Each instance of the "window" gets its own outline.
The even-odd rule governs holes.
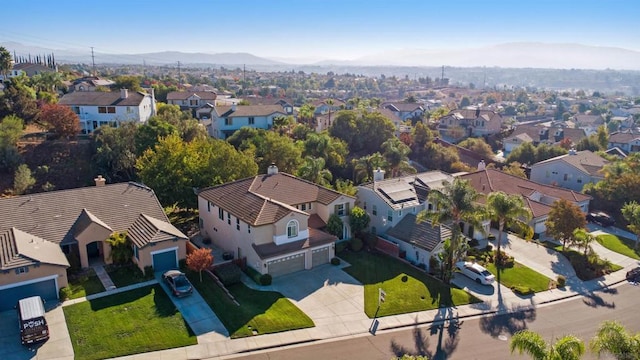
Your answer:
[[[251,228],[250,224],[247,224],[247,227],[248,233],[251,233]]]
[[[311,210],[312,208],[312,203],[308,203],[308,210]]]
[[[80,115],[80,107],[76,106],[74,106],[73,105],[72,110],[75,114]]]
[[[133,112],[132,108],[128,106],[126,108],[126,113],[130,114],[131,113]]]
[[[582,177],[581,176],[577,178],[577,183],[582,183]]]
[[[565,173],[563,179],[565,181],[569,180],[568,179],[568,175],[569,174]]]
[[[412,213],[415,214],[416,212],[416,207],[413,207],[412,209]]]
[[[208,200],[207,202],[207,208],[208,212],[211,212],[211,204]]]
[[[231,216],[230,212],[227,212],[227,220],[229,226],[231,223]]]
[[[106,108],[107,107],[101,106],[99,107],[98,108],[98,113],[102,114],[107,113]]]
[[[231,118],[225,118],[225,124],[226,126],[230,126],[233,125],[233,122]]]
[[[291,238],[298,236],[298,222],[295,220],[291,220],[287,225],[287,235],[290,239]]]
[[[134,253],[135,258],[139,260],[139,254],[138,247],[134,245],[133,247]]]
[[[240,228],[240,222],[239,218],[236,218],[236,228],[239,232]]]
[[[23,267],[16,268],[15,272],[17,273],[15,274],[21,274],[26,273],[28,272],[28,268],[27,266],[23,266]]]
[[[402,217],[402,210],[399,210],[398,212],[398,216],[401,217]]]
[[[192,106],[197,106],[198,104],[198,100],[196,99],[194,100],[189,100],[189,105]]]
[[[224,220],[224,210],[221,208],[219,208],[219,218],[220,220]]]
[[[250,125],[254,125],[255,123],[255,118],[253,117],[249,117],[248,120],[248,124]]]
[[[339,216],[344,216],[348,215],[349,209],[349,205],[348,203],[344,203],[342,204],[336,204],[334,207],[334,214],[335,214]]]
[[[98,113],[103,114],[108,113],[112,114],[116,112],[115,107],[112,106],[108,107],[103,106],[99,106],[98,109]]]
[[[392,210],[388,210],[387,215],[387,219],[390,223],[391,222],[393,221],[393,212]]]
[[[302,204],[301,206],[301,210],[304,211],[306,211],[306,204]]]
[[[374,205],[372,207],[372,215],[376,216],[377,214],[377,207],[378,206]]]
[[[367,205],[366,200],[363,204],[363,209],[366,210],[367,209]]]

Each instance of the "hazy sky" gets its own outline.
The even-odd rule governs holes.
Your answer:
[[[246,52],[265,57],[350,59],[390,50],[411,49],[454,49],[523,41],[566,43],[620,47],[640,51],[640,1],[636,0],[534,0],[469,0],[465,1],[397,0],[380,1],[326,0],[256,0],[233,1],[203,0],[170,1],[156,0],[41,0],[19,0],[2,2],[3,17],[0,23],[0,42],[11,41],[57,49],[95,47],[96,52],[115,54],[122,53],[140,53],[171,50],[187,52]]]

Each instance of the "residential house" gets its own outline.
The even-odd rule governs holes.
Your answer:
[[[336,99],[326,99],[322,100],[316,100],[311,103],[315,108],[314,115],[319,115],[324,114],[330,112],[334,112],[345,109],[347,108],[347,104],[343,101]]]
[[[273,122],[274,118],[287,115],[282,106],[278,105],[244,105],[242,106],[233,105],[229,106],[214,106],[211,110],[211,122],[208,126],[209,135],[215,138],[226,139],[242,127],[246,126],[261,129],[269,129],[273,127]]]
[[[582,129],[538,126],[532,125],[518,125],[510,136],[506,137],[503,142],[505,155],[509,154],[516,148],[524,143],[529,142],[536,146],[543,143],[551,145],[557,145],[566,139],[572,146],[577,144],[582,138],[586,137],[586,132]]]
[[[104,79],[94,76],[88,76],[86,77],[80,78],[73,81],[69,87],[70,91],[96,91],[100,88],[110,88],[116,83],[113,81],[108,79]]]
[[[5,80],[3,75],[0,74],[0,81],[7,81],[14,77],[17,77],[23,74],[28,77],[33,77],[34,75],[41,74],[47,72],[56,72],[56,69],[54,68],[35,63],[16,63],[18,64],[13,64],[12,69],[8,71],[6,77],[8,78]]]
[[[616,147],[623,151],[627,154],[638,152],[640,151],[640,132],[630,131],[621,131],[610,134],[608,143],[607,148],[610,149]]]
[[[381,108],[377,110],[375,110],[393,123],[396,129],[396,136],[401,133],[406,132],[411,132],[411,126],[405,125],[403,119],[399,117],[398,113],[391,110],[387,108]]]
[[[107,185],[102,177],[97,177],[96,186],[67,190],[53,191],[15,197],[0,199],[0,263],[0,311],[12,308],[19,299],[29,296],[39,295],[48,300],[58,299],[59,289],[68,285],[66,269],[72,264],[86,268],[94,262],[111,264],[111,247],[106,241],[114,232],[126,232],[131,241],[134,255],[131,260],[142,270],[149,266],[159,271],[178,267],[178,261],[185,258],[187,237],[170,223],[153,191],[147,187],[133,182]]]
[[[440,224],[435,226],[428,220],[418,223],[416,215],[411,213],[405,216],[393,227],[388,230],[384,236],[387,240],[397,244],[400,252],[404,253],[405,259],[417,265],[424,264],[425,269],[429,271],[429,260],[432,256],[436,257],[438,253],[442,252],[444,242],[452,237],[452,230],[449,225]]]
[[[191,110],[195,114],[195,110],[208,104],[216,105],[215,101],[217,97],[216,92],[210,91],[172,91],[167,94],[167,103],[180,106],[181,110]]]
[[[502,191],[508,194],[520,194],[524,199],[527,206],[531,211],[533,217],[529,224],[534,230],[534,233],[538,236],[544,235],[546,231],[546,227],[545,223],[552,206],[555,201],[562,199],[569,201],[577,205],[585,214],[589,208],[590,196],[568,189],[542,184],[512,175],[503,172],[495,169],[485,168],[485,169],[470,173],[460,175],[459,179],[468,180],[473,187],[480,193],[485,195],[485,199],[491,192]]]
[[[200,190],[198,194],[199,222],[201,235],[210,239],[216,246],[234,254],[236,258],[246,258],[246,263],[261,273],[277,276],[315,267],[329,262],[335,255],[334,242],[340,238],[345,239],[350,238],[349,213],[355,202],[355,198],[326,188],[288,174],[279,172],[276,166],[272,165],[268,168],[268,173]],[[343,221],[343,232],[339,238],[323,230],[332,215],[336,215]]]
[[[79,91],[66,94],[59,100],[58,104],[69,106],[78,116],[80,120],[81,130],[82,134],[87,134],[91,133],[103,125],[117,127],[123,122],[128,122],[145,123],[151,116],[155,115],[156,109],[156,102],[152,91],[150,94],[130,91],[121,88],[120,92]]]
[[[530,169],[530,180],[538,183],[557,186],[581,192],[584,185],[588,183],[597,183],[605,177],[600,170],[610,162],[589,150],[579,151],[571,150],[567,154],[542,161],[532,165]]]
[[[250,96],[242,99],[246,101],[251,105],[280,105],[283,109],[287,115],[294,115],[294,103],[292,99],[281,98],[267,97],[252,97]]]
[[[495,134],[501,131],[503,119],[501,115],[491,110],[485,110],[478,108],[476,109],[459,109],[451,111],[440,119],[438,127],[441,134],[446,135],[451,128],[460,128],[464,129],[464,138],[474,136],[481,136]]]
[[[584,130],[587,136],[597,132],[597,128],[605,124],[605,119],[600,115],[589,115],[579,114],[574,116],[575,127]]]
[[[414,122],[421,121],[423,117],[425,112],[425,108],[421,104],[417,103],[393,102],[385,102],[381,104],[380,108],[388,110],[395,114],[402,122],[409,120],[411,120]]]

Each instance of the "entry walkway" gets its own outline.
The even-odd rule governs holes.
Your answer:
[[[112,280],[104,268],[103,265],[95,265],[97,266],[93,266],[93,268],[96,274],[104,287],[107,291],[111,290],[116,289],[116,287]]]

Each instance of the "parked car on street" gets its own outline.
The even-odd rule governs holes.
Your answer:
[[[611,226],[615,224],[615,220],[609,215],[603,212],[599,211],[600,212],[594,212],[588,213],[586,217],[587,221],[596,223],[604,227],[606,227]]]
[[[640,267],[637,267],[631,270],[626,273],[626,280],[630,281],[631,282],[636,282],[636,283],[640,282]]]
[[[169,270],[163,274],[163,279],[168,285],[171,290],[172,294],[178,297],[188,296],[188,295],[192,294],[193,290],[192,284],[190,283],[185,274],[177,270]]]
[[[482,266],[474,262],[469,262],[461,261],[456,263],[456,267],[461,273],[470,278],[478,283],[486,285],[492,284],[495,280],[495,276],[492,274]]]

